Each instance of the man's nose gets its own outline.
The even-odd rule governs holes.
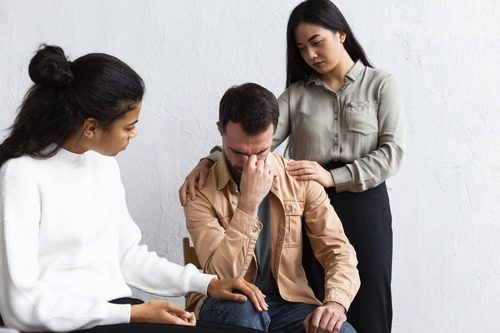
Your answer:
[[[240,159],[241,166],[243,167],[247,162],[249,158],[249,155],[242,155]]]

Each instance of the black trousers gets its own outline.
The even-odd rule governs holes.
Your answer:
[[[251,329],[231,326],[213,323],[198,321],[196,327],[164,324],[155,324],[137,323],[121,324],[97,326],[91,329],[74,331],[71,333],[220,333],[238,332],[247,333],[252,333],[261,332]],[[133,298],[123,298],[111,301],[111,303],[122,304],[139,304],[143,303],[141,300]]]
[[[376,187],[360,193],[348,192],[335,193],[335,189],[326,189],[331,202],[342,223],[346,235],[356,251],[361,282],[361,286],[347,313],[348,320],[359,333],[391,333],[392,317],[392,307],[391,284],[393,239],[392,228],[392,219],[386,186],[385,182]],[[314,258],[306,237],[304,237],[304,253],[303,264],[306,270],[308,278],[317,296],[320,300],[324,298],[324,276],[322,267]],[[324,167],[330,169],[340,166],[331,164]]]

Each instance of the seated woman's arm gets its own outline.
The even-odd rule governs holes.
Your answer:
[[[36,172],[32,166],[20,163],[16,158],[7,162],[1,167],[0,175],[0,312],[6,325],[22,331],[68,331],[89,328],[98,325],[125,323],[130,320],[130,305],[124,305],[112,304],[102,300],[83,296],[77,297],[63,294],[58,290],[57,285],[52,285],[39,279],[40,272],[39,265],[39,222],[41,218],[41,199],[38,186],[34,176]]]

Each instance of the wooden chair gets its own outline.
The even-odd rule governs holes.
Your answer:
[[[194,248],[190,243],[190,238],[188,237],[184,237],[183,240],[183,249],[184,263],[186,266],[189,262],[190,263],[194,265],[199,269],[203,269],[200,263]]]
[[[201,270],[202,268],[196,253],[195,249],[190,243],[190,238],[188,237],[184,237],[183,240],[183,247],[184,265],[186,265],[190,263],[194,265],[199,269]],[[190,294],[189,292],[185,297],[185,305],[187,308],[188,304],[188,298]]]

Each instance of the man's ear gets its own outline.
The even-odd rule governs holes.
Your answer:
[[[223,127],[222,129],[222,125],[218,120],[217,122],[217,127],[220,134],[222,137],[225,134],[224,131]]]
[[[92,118],[86,118],[82,126],[82,136],[86,137],[86,138],[90,139],[94,138],[97,134],[98,123],[96,119]]]

